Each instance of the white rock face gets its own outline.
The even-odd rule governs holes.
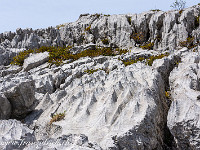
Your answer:
[[[13,87],[5,92],[4,93],[7,99],[8,99],[12,106],[12,117],[20,119],[24,117],[30,112],[34,109],[34,103],[36,102],[35,95],[34,81],[25,81],[27,82],[22,82],[19,84]]]
[[[37,139],[56,138],[65,134],[84,134],[93,142],[95,142],[104,149],[110,147],[119,147],[129,148],[124,144],[125,140],[133,149],[148,149],[157,148],[161,150],[164,136],[163,128],[165,127],[168,107],[164,92],[165,88],[164,80],[156,67],[149,67],[143,63],[139,63],[126,67],[117,58],[106,57],[92,58],[83,58],[72,63],[66,64],[54,69],[44,68],[41,75],[37,73],[43,66],[31,70],[31,76],[39,78],[46,75],[51,71],[56,90],[53,94],[45,94],[38,106],[31,116],[26,118],[29,123],[32,118],[34,123],[38,128],[35,132]],[[53,128],[48,127],[52,114],[65,112],[66,110],[66,115],[63,121],[53,123]],[[94,68],[95,69],[102,69],[90,75],[83,71]],[[141,56],[145,55],[145,52],[141,51]],[[43,113],[38,113],[41,109]],[[126,57],[132,57],[127,55]],[[57,70],[56,72],[52,70]]]
[[[50,69],[47,63],[41,65],[26,72],[22,71],[12,74],[8,74],[4,76],[2,91],[13,106],[12,111],[15,117],[23,117],[28,112],[34,109],[34,103],[39,103],[31,115],[26,117],[25,121],[35,132],[36,140],[43,140],[51,138],[55,140],[63,135],[74,134],[83,134],[87,136],[92,143],[97,143],[101,148],[106,149],[110,147],[115,148],[151,149],[153,148],[162,149],[165,136],[164,130],[166,122],[167,112],[168,108],[165,96],[165,82],[161,74],[163,71],[159,70],[160,66],[164,67],[166,63],[159,65],[147,66],[144,61],[125,67],[123,63],[116,57],[100,56],[95,58],[83,58],[71,63],[64,64],[58,67],[54,66]],[[158,52],[139,50],[136,52],[132,52],[123,56],[126,59],[140,57],[148,57]],[[65,111],[66,115],[64,119],[58,122],[53,122],[52,126],[48,126],[52,115],[56,113],[62,113]],[[88,69],[100,69],[90,75],[84,71]],[[13,95],[20,95],[14,99]],[[173,62],[172,58],[166,59]],[[168,71],[169,65],[165,67]],[[38,100],[34,99],[35,96]],[[34,88],[36,93],[34,94]]]
[[[167,123],[170,130],[174,137],[176,138],[179,149],[200,149],[200,140],[199,136],[200,132],[200,118],[199,120],[200,105],[199,100],[200,96],[200,91],[199,76],[200,78],[199,62],[200,58],[198,53],[184,53],[182,59],[182,61],[177,68],[172,71],[170,75],[170,80],[171,92],[173,100],[168,114],[168,121]]]
[[[23,124],[19,121],[15,120],[0,120],[0,149],[5,150],[18,149],[22,149],[27,145],[24,143],[33,142],[35,140],[33,135],[33,130],[30,130],[27,126]]]
[[[27,71],[41,65],[42,64],[48,61],[49,55],[49,53],[47,52],[43,52],[45,53],[30,54],[30,56],[24,60],[24,64],[23,65],[24,71]]]
[[[14,142],[18,143],[23,141],[34,142],[34,144],[24,144],[17,148],[17,144],[0,145],[0,149],[24,149],[29,150],[44,149],[76,149],[85,150],[89,149],[140,150],[192,149],[200,149],[199,131],[200,127],[199,116],[200,85],[199,54],[200,49],[196,47],[192,49],[184,48],[180,49],[179,42],[184,41],[189,37],[194,37],[193,44],[199,44],[200,30],[198,19],[200,12],[200,6],[198,5],[179,11],[171,11],[167,12],[157,11],[150,11],[139,14],[115,15],[91,15],[87,14],[81,15],[77,21],[72,23],[66,23],[64,27],[34,30],[30,29],[17,29],[16,33],[9,32],[0,34],[0,119],[9,119],[11,120],[0,120],[0,142]],[[75,61],[66,59],[61,66],[51,65],[47,62],[49,58],[48,52],[32,54],[25,60],[22,67],[9,64],[14,56],[23,49],[36,48],[43,46],[67,46],[74,45],[70,50],[73,54],[98,46],[107,47],[115,47],[129,48],[129,52],[119,56],[100,56],[93,58],[85,57]],[[160,59],[156,59],[151,66],[147,65],[147,59],[154,60],[153,56],[163,54],[168,51],[170,56]],[[136,47],[149,42],[154,43],[154,50],[146,50]],[[141,61],[128,66],[124,65],[122,60],[127,61],[132,59]],[[142,34],[142,41],[134,41],[133,34]],[[64,119],[56,120],[55,116],[60,114],[64,114]],[[53,145],[40,144],[46,140]],[[20,119],[26,124],[10,119]],[[67,145],[61,145],[64,141]]]

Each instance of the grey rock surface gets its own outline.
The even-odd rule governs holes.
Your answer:
[[[36,102],[35,95],[34,86],[34,81],[28,81],[26,82],[22,82],[19,84],[13,87],[5,92],[4,93],[6,97],[9,101],[11,103],[12,109],[11,117],[14,118],[21,119],[23,118],[30,112],[34,109],[34,103]]]
[[[168,126],[171,132],[176,139],[179,149],[186,149],[190,150],[195,149],[199,149],[200,147],[200,140],[199,136],[200,132],[200,125],[199,114],[200,110],[199,101],[200,94],[199,73],[199,59],[200,61],[199,53],[189,53],[188,52],[181,54],[183,55],[181,60],[182,60],[178,67],[171,72],[170,76],[171,94],[173,99],[168,115]]]
[[[26,125],[21,123],[22,122],[15,120],[11,120],[12,119],[8,120],[0,120],[0,149],[5,150],[19,149],[19,150],[23,149],[26,145],[26,143],[30,142],[34,142],[35,140],[33,133],[33,130],[30,130]]]
[[[51,94],[45,94],[36,109],[37,111],[42,110],[42,113],[33,112],[31,116],[25,119],[30,120],[35,115],[34,124],[36,128],[35,133],[37,140],[43,140],[47,138],[57,138],[65,134],[84,134],[89,137],[91,141],[98,143],[103,149],[110,147],[115,147],[119,146],[129,149],[131,147],[137,149],[146,149],[157,148],[161,150],[164,136],[163,129],[166,123],[167,112],[168,108],[164,93],[165,89],[164,82],[161,75],[157,70],[158,67],[150,67],[143,63],[139,63],[126,67],[116,58],[106,57],[106,60],[100,57],[94,59],[88,58],[84,58],[71,63],[65,64],[59,67],[60,69],[52,75],[54,79],[64,80],[56,86],[56,90]],[[63,121],[53,123],[53,127],[49,127],[49,123],[51,119],[52,114],[61,113],[66,111],[66,115]],[[92,69],[104,68],[90,75],[83,70]],[[32,69],[31,72],[31,76],[39,78],[39,75],[36,70]],[[140,56],[150,55],[150,52],[140,51]],[[53,68],[44,68],[50,71],[44,71],[47,75]],[[123,144],[124,140],[128,138],[131,140],[126,140],[129,146]],[[136,53],[131,53],[126,56],[127,58]],[[116,144],[112,137],[116,137],[117,142]],[[144,144],[138,139],[145,140]],[[109,73],[105,71],[109,69]],[[137,132],[137,136],[135,136],[136,130]],[[147,138],[151,136],[151,140]],[[40,66],[36,69],[39,70]]]
[[[24,150],[35,150],[39,149],[44,150],[49,149],[70,150],[102,150],[96,143],[92,143],[88,141],[88,137],[84,135],[74,135],[71,134],[67,135],[63,135],[60,137],[56,139],[47,139],[44,141],[35,142],[34,144],[29,144],[26,148],[25,146]]]
[[[48,61],[49,57],[49,53],[48,52],[44,52],[44,53],[31,54],[29,57],[24,60],[23,67],[24,71],[27,71],[31,69],[36,68],[36,67],[41,65]]]
[[[8,120],[0,120],[0,142],[14,142],[18,144],[1,145],[0,149],[24,149],[28,150],[45,149],[85,149],[140,150],[165,150],[200,149],[199,126],[199,101],[200,97],[199,46],[200,29],[198,20],[200,12],[200,4],[180,11],[173,10],[168,12],[156,11],[150,11],[139,14],[116,15],[86,14],[81,15],[77,21],[61,25],[56,28],[52,27],[45,29],[17,29],[15,33],[10,32],[0,33],[0,119],[10,119]],[[77,60],[66,60],[59,66],[47,63],[49,55],[47,52],[34,54],[30,54],[25,60],[23,66],[9,65],[14,56],[25,49],[32,49],[44,46],[72,46],[71,53],[75,54],[97,46],[117,48],[117,47],[126,48],[130,51],[125,54],[113,56],[84,57]],[[194,49],[190,47],[181,49],[180,42],[188,39],[192,39]],[[150,42],[154,43],[153,50],[142,50],[139,46]],[[138,60],[139,61],[127,66],[122,61]],[[17,147],[22,141],[33,142],[33,144],[28,143]],[[135,39],[133,35],[141,35],[141,40]],[[166,54],[166,52],[170,54],[162,58],[160,54]],[[63,119],[58,118],[62,113]],[[154,62],[148,65],[148,61]],[[21,121],[11,120],[13,118]]]
[[[1,103],[0,108],[0,119],[9,119],[11,114],[11,105],[7,98],[6,98],[4,94],[0,94],[0,105]]]

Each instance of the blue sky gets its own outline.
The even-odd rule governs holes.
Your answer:
[[[15,31],[18,27],[25,28],[31,28],[35,29],[40,28],[45,28],[49,26],[56,26],[56,25],[68,22],[72,22],[77,20],[80,14],[84,13],[88,13],[92,14],[92,13],[115,14],[138,13],[149,10],[154,9],[160,9],[166,11],[171,10],[170,6],[175,0],[69,0],[11,0],[0,0],[0,33],[7,31]],[[186,6],[189,7],[200,3],[200,0],[186,0]]]

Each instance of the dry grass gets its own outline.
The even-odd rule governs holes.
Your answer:
[[[62,113],[61,113],[53,115],[52,119],[50,121],[50,125],[54,122],[56,122],[64,119],[65,115],[65,111]]]

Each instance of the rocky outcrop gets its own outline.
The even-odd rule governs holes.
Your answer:
[[[200,6],[198,5],[179,11],[171,11],[167,12],[157,11],[151,11],[139,14],[116,15],[88,14],[81,15],[76,22],[64,24],[55,28],[40,29],[36,30],[28,29],[17,29],[16,33],[8,32],[0,35],[0,119],[9,119],[0,121],[0,143],[9,142],[9,144],[0,145],[0,149],[24,149],[28,150],[41,149],[90,149],[135,150],[196,149],[200,149],[199,132],[199,102],[200,97],[199,72],[199,49],[197,45],[199,41],[199,22]],[[69,46],[74,46],[68,50],[74,55],[88,49],[96,50],[99,45],[102,49],[110,47],[117,52],[110,56],[84,57],[77,59],[64,60],[59,66],[48,62],[49,56],[48,52],[32,54],[26,57],[22,66],[9,65],[13,57],[24,49],[32,49],[44,46]],[[145,50],[136,47],[153,42],[153,50]],[[119,56],[116,47],[128,48],[128,52]],[[179,42],[184,40],[183,44],[189,47],[180,49]],[[19,143],[26,143],[19,147]]]
[[[11,117],[14,118],[20,119],[23,118],[30,112],[34,109],[34,103],[36,102],[35,95],[34,86],[34,81],[25,81],[27,82],[22,82],[19,84],[13,87],[5,92],[4,93],[7,99],[8,99],[12,106],[12,110]],[[10,109],[6,110],[9,111],[9,110]]]
[[[17,55],[19,52],[25,50],[23,49],[16,49],[8,48],[4,48],[1,46],[0,47],[0,66],[4,65],[5,66],[9,65],[11,62],[13,57]],[[0,45],[2,45],[2,43],[0,43]]]
[[[200,94],[199,73],[199,59],[200,61],[199,53],[189,53],[187,52],[182,54],[182,60],[178,67],[172,71],[170,75],[171,95],[173,99],[168,115],[168,126],[171,132],[176,139],[178,146],[179,149],[186,149],[190,150],[195,149],[199,149],[200,147],[199,131],[200,127],[199,113],[200,111],[199,100]]]
[[[0,46],[3,50],[3,48],[35,48],[43,46],[54,46],[77,45],[82,45],[86,44],[91,43],[98,45],[104,45],[115,47],[133,47],[137,44],[141,44],[144,42],[150,42],[154,43],[154,49],[168,49],[172,50],[179,46],[179,41],[185,41],[189,37],[194,37],[194,43],[199,42],[199,19],[200,10],[200,6],[197,5],[192,7],[184,9],[183,11],[170,11],[166,12],[158,11],[150,11],[143,13],[139,14],[117,15],[103,15],[99,14],[89,15],[81,15],[77,21],[72,23],[68,23],[64,24],[57,28],[51,27],[44,29],[33,30],[31,29],[17,29],[15,33],[8,32],[0,34]],[[141,36],[137,40],[137,35]],[[106,39],[107,43],[102,41]],[[136,36],[134,39],[134,35]]]
[[[24,71],[27,71],[31,69],[36,68],[36,67],[41,65],[42,64],[43,64],[48,61],[49,55],[49,53],[48,52],[44,52],[44,53],[31,54],[29,57],[24,60],[23,67]]]
[[[110,57],[108,56],[101,56],[94,58],[83,58],[73,62],[64,64],[60,66],[56,66],[48,67],[48,63],[43,64],[26,72],[22,71],[12,74],[8,74],[4,76],[4,82],[5,88],[1,89],[13,106],[12,111],[15,118],[22,118],[32,109],[35,101],[34,96],[40,102],[33,112],[25,118],[25,122],[34,130],[36,140],[44,140],[50,138],[56,139],[66,134],[85,134],[93,142],[95,142],[104,149],[109,148],[118,149],[122,148],[131,149],[150,149],[155,148],[162,149],[165,144],[164,140],[165,136],[164,129],[166,125],[168,107],[165,95],[165,82],[159,70],[160,66],[167,64],[149,66],[142,62],[131,65],[126,67],[118,58],[123,56]],[[146,51],[138,49],[124,55],[123,59],[143,57],[149,58],[152,55],[156,55],[160,53],[153,51]],[[54,114],[64,112],[65,111],[66,115],[64,120],[59,122],[54,122],[49,126],[51,118]],[[100,69],[92,74],[85,73],[85,70]],[[173,57],[169,57],[167,61],[172,61]],[[28,79],[33,81],[21,82]],[[19,82],[17,87],[14,85]],[[15,80],[15,84],[11,83]],[[31,90],[35,88],[35,92]]]
[[[35,134],[37,140],[43,140],[47,138],[57,138],[65,134],[69,134],[73,133],[78,134],[84,134],[89,137],[91,141],[98,143],[103,149],[110,147],[115,148],[125,148],[129,149],[133,148],[138,149],[150,149],[155,148],[162,149],[164,142],[164,130],[166,122],[167,112],[168,108],[165,96],[165,86],[164,81],[161,75],[157,70],[159,67],[153,67],[147,66],[144,62],[125,67],[123,63],[115,57],[102,56],[94,59],[88,58],[84,58],[71,63],[64,64],[58,67],[48,68],[45,64],[29,71],[31,76],[36,82],[36,87],[38,87],[39,79],[46,83],[48,80],[42,77],[48,76],[51,71],[53,83],[55,84],[55,91],[46,94],[41,90],[37,90],[41,98],[39,104],[30,116],[26,117],[25,121],[32,127],[36,129]],[[51,128],[49,127],[49,123],[53,114],[65,112],[66,110],[66,115],[63,121],[53,123]],[[139,57],[139,55],[148,57],[157,52],[141,51],[136,53],[132,52],[124,56],[124,58]],[[100,69],[93,74],[88,74],[84,71],[90,69]],[[128,144],[124,144],[125,140]]]

